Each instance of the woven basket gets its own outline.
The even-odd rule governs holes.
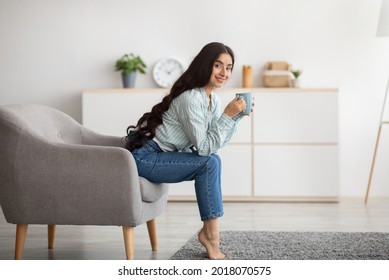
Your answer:
[[[293,81],[294,77],[290,71],[291,71],[291,65],[286,62],[280,61],[272,61],[274,62],[270,62],[266,63],[263,75],[263,86],[266,87],[293,87]]]

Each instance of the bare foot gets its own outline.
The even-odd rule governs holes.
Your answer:
[[[217,260],[226,258],[225,257],[225,253],[224,255],[220,250],[219,238],[218,234],[212,234],[207,232],[205,228],[202,228],[198,235],[198,239],[200,243],[204,246],[207,252],[209,259]]]

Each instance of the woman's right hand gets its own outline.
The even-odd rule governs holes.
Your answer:
[[[224,110],[224,114],[225,114],[229,117],[233,117],[246,109],[246,103],[244,99],[237,97],[235,97],[226,107]]]

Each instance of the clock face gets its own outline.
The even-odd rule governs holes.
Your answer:
[[[183,65],[178,61],[174,59],[165,59],[158,61],[153,70],[153,77],[156,83],[161,87],[167,88],[171,87],[176,80],[181,76],[184,71]]]

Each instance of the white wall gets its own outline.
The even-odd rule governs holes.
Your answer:
[[[241,64],[250,64],[254,67],[256,80],[253,86],[260,86],[260,71],[267,60],[287,60],[295,67],[303,70],[302,87],[338,87],[340,91],[340,183],[342,196],[363,196],[365,192],[386,83],[389,72],[389,39],[375,37],[380,5],[380,0],[189,0],[109,0],[0,0],[0,105],[12,103],[41,103],[56,107],[81,121],[81,93],[83,88],[121,87],[120,74],[113,71],[115,60],[128,51],[139,54],[150,67],[147,75],[138,77],[137,87],[155,87],[151,74],[152,67],[160,58],[175,57],[187,65],[201,47],[210,41],[221,41],[232,47],[236,54],[236,71],[228,87],[241,86]],[[379,158],[370,196],[389,196],[389,179],[383,159],[389,158],[389,146],[385,156]],[[385,141],[389,142],[389,132]]]

